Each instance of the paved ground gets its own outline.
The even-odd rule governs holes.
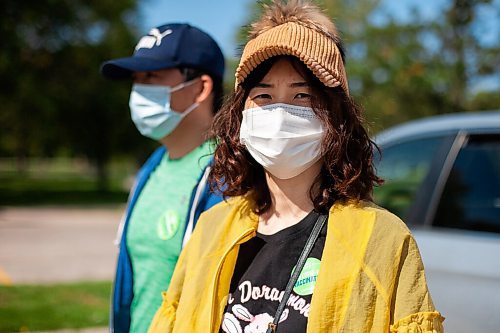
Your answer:
[[[0,284],[14,283],[12,284],[31,283],[35,284],[95,280],[112,280],[117,250],[114,240],[124,207],[120,206],[115,207],[63,208],[57,207],[27,208],[0,208]]]

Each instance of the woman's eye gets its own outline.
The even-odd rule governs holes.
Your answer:
[[[295,95],[294,99],[310,99],[311,97],[311,95],[306,93],[299,93]]]
[[[253,97],[254,100],[259,99],[271,99],[271,95],[267,94],[259,94]]]

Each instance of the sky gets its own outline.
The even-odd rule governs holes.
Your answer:
[[[185,22],[198,27],[211,35],[221,47],[223,52],[226,57],[235,57],[237,54],[237,46],[235,40],[236,32],[242,24],[246,21],[245,16],[249,11],[250,4],[248,0],[145,0],[141,0],[140,10],[144,25],[144,33],[148,32],[150,28],[169,22]]]

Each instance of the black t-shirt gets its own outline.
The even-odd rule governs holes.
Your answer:
[[[302,220],[296,224],[271,235],[265,235],[257,233],[256,237],[241,245],[231,283],[230,292],[221,327],[220,332],[232,333],[249,332],[266,332],[268,323],[272,322],[288,281],[316,221],[319,216],[318,212],[312,211]],[[293,289],[278,326],[277,332],[306,332],[307,320],[312,295],[318,273],[326,236],[326,224],[325,224]]]

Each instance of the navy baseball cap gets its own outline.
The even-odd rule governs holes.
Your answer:
[[[224,74],[224,57],[221,50],[216,42],[206,33],[199,29],[188,24],[173,23],[164,25],[151,29],[147,35],[142,37],[139,41],[132,56],[128,57],[115,59],[104,62],[101,66],[101,74],[107,78],[114,79],[123,79],[130,78],[133,72],[142,71],[150,71],[180,67],[187,67],[197,69],[222,79]]]

